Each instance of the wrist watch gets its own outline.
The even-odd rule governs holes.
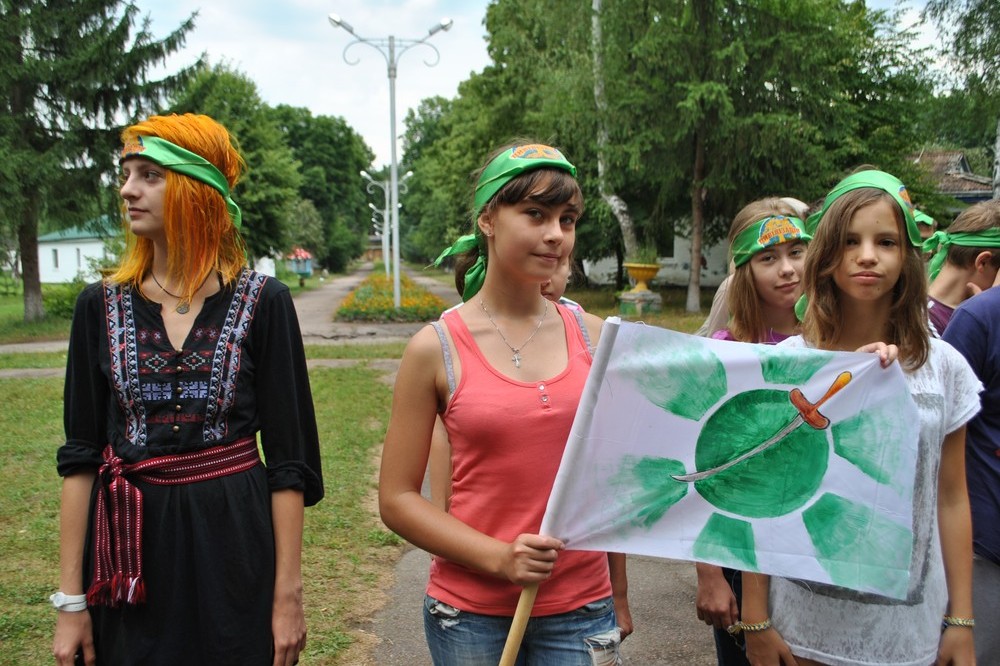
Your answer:
[[[67,595],[61,591],[57,591],[49,597],[54,608],[60,611],[75,612],[83,611],[87,609],[87,600],[85,594],[75,595]]]

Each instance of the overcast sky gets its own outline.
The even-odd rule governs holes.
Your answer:
[[[246,74],[257,86],[264,101],[272,105],[283,104],[311,109],[314,115],[342,116],[374,151],[376,168],[390,161],[389,92],[386,63],[378,51],[364,44],[354,45],[346,55],[359,64],[346,64],[342,53],[353,37],[330,24],[326,16],[335,12],[361,36],[371,38],[421,39],[430,27],[446,17],[454,21],[451,31],[438,33],[429,40],[440,52],[440,61],[432,68],[424,64],[436,58],[431,48],[416,46],[400,56],[396,86],[397,135],[402,134],[405,112],[429,96],[455,97],[459,83],[488,65],[483,21],[489,0],[169,0],[134,0],[139,9],[151,18],[154,36],[162,37],[193,12],[200,12],[183,50],[171,57],[166,66],[170,72],[193,62],[203,51],[212,65],[223,61]],[[917,15],[912,8],[924,6],[923,0],[903,0],[904,25],[912,24]],[[867,0],[871,6],[893,8],[895,0]],[[587,0],[554,0],[583,2]]]

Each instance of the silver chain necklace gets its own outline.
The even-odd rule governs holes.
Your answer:
[[[520,353],[522,349],[528,345],[540,328],[547,314],[548,306],[548,300],[543,298],[544,304],[543,313],[539,319],[533,331],[523,343],[517,347],[512,346],[497,324],[488,310],[484,300],[481,297],[480,302],[481,307],[488,319],[499,335],[506,346],[510,349],[513,354],[511,359],[514,364],[515,368],[520,368],[522,358]]]

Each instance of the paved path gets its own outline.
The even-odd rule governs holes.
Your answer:
[[[712,666],[716,663],[711,631],[694,616],[695,583],[694,566],[690,563],[643,557],[630,557],[628,561],[631,606],[636,632],[624,642],[622,650],[627,663],[634,666],[678,665],[695,666]],[[376,638],[371,662],[380,666],[431,666],[423,633],[421,609],[430,558],[426,552],[410,547],[397,563],[394,582],[387,592],[388,602],[361,630]],[[305,342],[384,342],[408,338],[424,324],[341,324],[332,322],[332,313],[350,290],[363,279],[363,275],[355,274],[325,281],[321,288],[300,294],[295,301]],[[412,273],[410,277],[452,305],[460,301],[452,285]]]
[[[314,279],[315,288],[302,292],[295,297],[295,306],[305,344],[379,343],[405,341],[425,324],[421,322],[409,323],[335,322],[333,317],[342,300],[372,272],[371,264],[363,264],[361,268],[353,274],[332,277],[318,283]],[[460,300],[453,285],[410,271],[408,276],[417,283],[440,297],[449,305],[454,305]]]
[[[626,663],[632,666],[684,665],[691,666],[712,666],[716,663],[711,634],[707,627],[696,619],[694,610],[695,584],[694,567],[690,563],[642,557],[629,557],[628,562],[631,607],[636,630],[624,643],[622,650]],[[387,591],[387,603],[358,628],[372,639],[363,642],[374,645],[368,663],[380,666],[431,666],[423,634],[422,602],[429,561],[428,553],[410,547],[396,564],[394,580]],[[372,271],[369,264],[353,274],[329,278],[295,297],[295,304],[305,344],[366,344],[405,341],[424,324],[420,323],[393,323],[379,324],[334,322],[333,317],[339,303]],[[453,286],[412,272],[411,278],[443,299],[450,305],[460,301]],[[0,353],[66,350],[66,341],[0,346]],[[62,369],[0,371],[0,377],[41,376],[62,376]],[[396,372],[398,358],[377,362],[390,376]],[[315,360],[310,365],[338,365],[357,361]]]

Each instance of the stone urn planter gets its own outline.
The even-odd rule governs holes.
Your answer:
[[[647,282],[652,280],[656,275],[660,269],[659,263],[649,263],[627,262],[622,265],[627,271],[630,278],[635,281],[635,285],[631,292],[650,291]]]

